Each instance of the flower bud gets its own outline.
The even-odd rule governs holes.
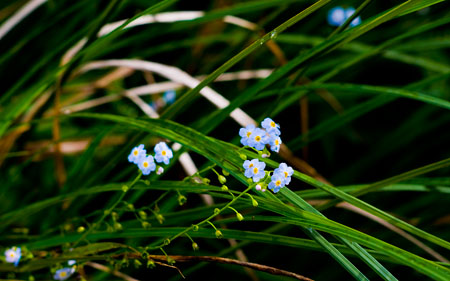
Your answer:
[[[244,216],[243,218],[242,214],[238,213],[236,213],[236,216],[239,221],[240,221],[244,220]]]
[[[260,156],[263,158],[268,158],[269,156],[269,155],[265,153]]]
[[[220,209],[216,208],[214,210],[214,214],[219,214],[220,213]]]
[[[160,224],[163,224],[164,220],[164,218],[161,214],[157,214],[156,217],[156,218]]]
[[[226,185],[222,185],[221,190],[225,192],[228,191],[228,187]]]
[[[157,171],[156,172],[157,175],[160,175],[164,172],[164,168],[162,167],[158,167]]]
[[[113,220],[116,221],[119,219],[119,216],[117,212],[112,212],[111,215]]]
[[[221,239],[223,236],[222,232],[220,230],[216,230],[215,234],[216,238]]]
[[[146,229],[150,228],[151,224],[145,221],[141,223],[142,227],[145,229]]]
[[[134,265],[137,269],[138,268],[143,265],[142,264],[138,259],[137,259],[135,259],[134,261]]]
[[[150,181],[148,180],[144,180],[144,184],[148,186],[150,185]]]
[[[207,178],[202,178],[203,183],[205,184],[209,184],[210,182],[211,181]]]
[[[247,156],[244,154],[239,154],[239,155],[242,160],[247,160]]]
[[[156,266],[153,260],[151,259],[150,258],[147,262],[147,267],[153,268],[157,267]]]
[[[144,220],[147,219],[147,213],[144,211],[142,210],[138,212],[139,216]]]
[[[80,233],[84,232],[85,231],[85,227],[81,226],[77,228],[77,232]]]
[[[253,198],[251,199],[253,207],[257,207],[258,206],[258,202],[254,199]]]
[[[257,184],[255,187],[256,190],[260,191],[262,187],[261,186],[260,184]]]
[[[168,245],[172,242],[171,241],[169,238],[164,239],[164,243],[163,241],[164,245],[168,246],[166,245]]]
[[[229,176],[230,174],[227,170],[223,169],[222,170],[222,174],[225,176]]]
[[[218,179],[221,184],[225,184],[227,180],[226,179],[224,176],[220,175],[219,174]]]
[[[186,203],[187,199],[186,197],[180,194],[178,197],[178,202],[180,206],[184,205]]]
[[[171,265],[175,264],[175,260],[168,256],[167,257],[167,263]]]
[[[126,205],[129,210],[133,211],[135,209],[133,204],[130,203]]]
[[[120,223],[116,222],[114,224],[114,230],[119,231],[123,230],[123,227]]]
[[[254,183],[253,182],[252,178],[247,178],[247,182],[250,184]]]
[[[199,230],[199,226],[197,225],[193,225],[193,231],[198,231]]]
[[[195,251],[199,250],[199,247],[197,243],[193,242],[192,245],[193,250]]]
[[[130,188],[126,185],[123,185],[121,188],[123,192],[127,192],[129,189]]]

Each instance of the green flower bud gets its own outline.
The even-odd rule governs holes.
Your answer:
[[[157,214],[156,217],[156,218],[160,224],[163,224],[164,220],[164,218],[161,214]]]
[[[175,264],[175,260],[168,256],[167,257],[167,263],[171,265]]]
[[[166,245],[168,245],[172,242],[171,241],[169,238],[164,239],[164,243],[163,241],[164,245],[168,246]]]
[[[225,184],[227,180],[226,179],[224,176],[220,175],[219,174],[218,179],[221,184]]]
[[[155,268],[156,266],[153,260],[151,259],[150,258],[147,262],[147,267],[151,268]]]
[[[197,225],[193,225],[193,231],[198,231],[199,230],[199,226]]]
[[[129,189],[130,188],[126,185],[123,185],[121,188],[123,192],[127,192]]]
[[[142,227],[145,229],[147,229],[151,227],[151,224],[145,221],[141,223]]]
[[[253,182],[252,178],[247,178],[247,182],[250,184],[254,183]]]
[[[114,230],[119,231],[123,230],[123,228],[121,224],[117,222],[115,222],[114,225]]]
[[[112,212],[109,210],[104,210],[104,215],[107,216]]]
[[[150,185],[150,181],[148,180],[144,180],[144,184],[148,186]]]
[[[85,227],[81,226],[77,228],[77,232],[80,233],[84,232],[85,231]]]
[[[220,230],[216,230],[215,235],[218,239],[224,238],[223,237],[223,235],[221,231]]]
[[[254,199],[253,198],[251,199],[253,207],[257,207],[258,206],[258,202]]]
[[[114,212],[112,212],[111,215],[113,220],[116,221],[120,218],[119,217],[118,213]]]
[[[199,250],[199,247],[197,243],[193,242],[192,245],[193,250],[195,251]]]
[[[138,259],[137,259],[135,259],[134,261],[134,265],[137,269],[138,268],[143,265],[142,264]]]
[[[214,214],[219,214],[220,213],[220,209],[216,208],[214,210]]]
[[[241,215],[243,214],[237,213],[236,212],[236,216],[239,221],[241,221],[245,218]]]
[[[230,174],[227,170],[223,169],[222,170],[222,174],[225,176],[229,176]]]
[[[142,210],[138,212],[139,216],[144,220],[148,219],[147,218],[147,213],[144,211]]]
[[[240,158],[245,161],[246,159],[247,161],[247,156],[244,154],[239,154]]]
[[[224,184],[221,188],[221,190],[225,192],[228,191],[228,187],[225,185]]]
[[[209,184],[210,182],[211,181],[207,178],[202,178],[203,183],[205,184]]]
[[[129,209],[129,210],[134,211],[134,209],[135,209],[133,204],[130,203],[125,206]]]
[[[180,206],[184,205],[186,203],[187,199],[186,197],[180,194],[178,197],[178,202]]]
[[[28,281],[35,281],[35,280],[34,276],[30,275],[28,279]]]

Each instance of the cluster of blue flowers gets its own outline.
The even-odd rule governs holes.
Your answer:
[[[265,148],[265,145],[269,144],[272,151],[279,152],[280,146],[282,142],[280,136],[281,133],[279,124],[275,123],[272,119],[266,117],[261,124],[262,128],[257,128],[253,125],[249,125],[244,128],[240,128],[239,134],[241,137],[241,143],[245,146],[249,146],[261,151]]]
[[[155,156],[149,155],[148,156],[143,144],[133,148],[131,152],[128,157],[128,161],[137,165],[142,172],[143,175],[149,175],[151,172],[156,170],[156,166],[155,159],[157,163],[163,163],[167,165],[169,164],[170,160],[173,156],[173,152],[167,145],[165,142],[159,142],[154,148]],[[157,174],[160,175],[164,170],[162,167],[158,167]]]
[[[341,6],[337,6],[329,10],[327,18],[328,23],[332,26],[341,26],[348,18],[352,16],[355,11],[355,9],[351,7],[345,9]],[[350,26],[356,26],[360,24],[362,19],[358,16],[351,22]]]
[[[275,193],[276,193],[282,188],[290,183],[294,170],[285,163],[281,163],[273,172],[267,172],[264,170],[267,164],[257,159],[250,160],[244,160],[243,167],[245,170],[244,175],[255,183],[257,183],[255,188],[260,191],[265,192],[267,187]],[[240,129],[239,134],[241,137],[241,142],[243,145],[252,147],[260,151],[264,149],[266,144],[270,144],[272,151],[278,152],[281,144],[280,133],[280,126],[271,119],[267,117],[261,124],[262,128],[255,128],[254,124]]]
[[[11,248],[6,250],[4,253],[5,254],[6,262],[15,264],[13,265],[17,267],[22,256],[22,252],[20,247],[15,247],[15,246]]]
[[[68,279],[76,270],[76,261],[74,260],[69,260],[68,263],[69,267],[65,267],[56,271],[53,277],[56,280],[60,280],[62,281]]]

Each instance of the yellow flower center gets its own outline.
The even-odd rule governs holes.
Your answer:
[[[146,168],[149,166],[148,162],[143,162],[143,166]]]
[[[138,154],[138,150],[134,150],[134,155],[137,156]]]
[[[246,135],[248,136],[246,137],[250,137],[251,133],[249,130]]]
[[[276,146],[277,145],[279,145],[279,142],[277,138],[275,141]]]
[[[63,271],[61,272],[60,273],[60,277],[65,277],[67,274],[67,272]]]
[[[273,120],[270,124],[271,127],[276,127],[275,121],[274,123]]]
[[[15,257],[15,253],[10,253],[10,257],[12,258]]]
[[[288,177],[288,173],[286,172],[284,172],[285,177],[287,178]]]
[[[254,168],[253,170],[254,174],[257,174],[258,172],[258,168]]]
[[[252,162],[249,166],[249,168],[252,168],[254,165]]]
[[[278,179],[275,183],[276,186],[279,186],[281,183],[280,179],[279,181]]]
[[[164,150],[160,153],[164,156],[166,156],[166,151]]]
[[[257,142],[261,141],[261,137],[260,136],[256,136],[255,139]]]

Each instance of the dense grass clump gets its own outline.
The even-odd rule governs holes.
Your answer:
[[[450,78],[449,4],[439,0],[353,1],[303,1],[281,0],[224,1],[136,0],[88,1],[5,0],[0,3],[0,239],[0,279],[31,280],[271,280],[450,280],[450,226],[449,222],[450,164]]]

